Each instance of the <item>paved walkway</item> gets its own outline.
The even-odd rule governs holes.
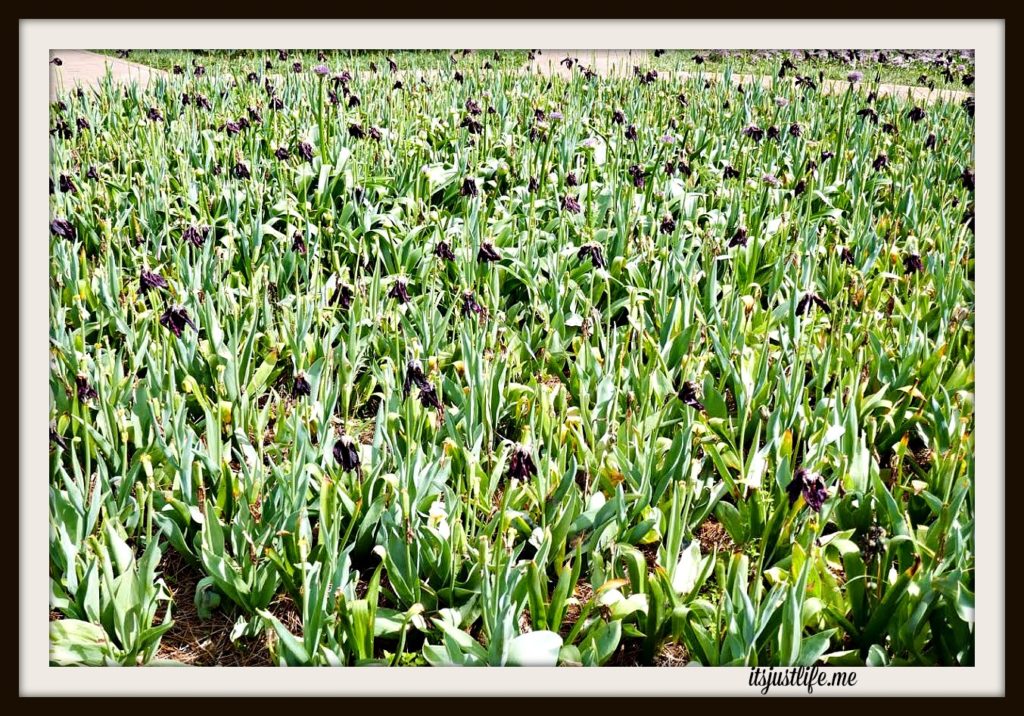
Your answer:
[[[62,66],[50,65],[50,99],[55,101],[58,88],[68,90],[80,84],[97,86],[109,66],[115,81],[124,83],[139,82],[144,88],[153,77],[166,73],[147,66],[83,50],[51,50],[51,57],[61,57]],[[601,76],[629,76],[635,66],[646,66],[650,53],[646,50],[576,50],[556,49],[542,51],[528,66],[528,71],[550,76],[568,77],[580,70],[567,68],[559,62],[570,56]],[[937,101],[961,102],[973,93],[958,90],[938,89],[933,91],[925,87],[884,84],[878,88],[878,95],[910,96],[916,102],[933,103]],[[755,82],[770,87],[773,77],[733,74],[734,80],[746,85]],[[821,88],[825,92],[836,93],[845,91],[850,83],[842,80],[825,80]],[[704,72],[703,76],[721,82],[722,74]],[[693,72],[679,71],[673,75],[685,78],[696,76]]]
[[[50,101],[56,101],[58,90],[66,92],[80,85],[87,86],[98,86],[109,67],[115,81],[125,83],[137,82],[143,87],[147,86],[151,78],[165,73],[159,70],[143,65],[83,50],[51,50],[50,58],[59,57],[62,62],[61,66],[50,63]]]

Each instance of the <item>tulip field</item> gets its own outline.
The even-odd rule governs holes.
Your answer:
[[[563,666],[974,665],[974,580],[974,138],[973,59],[936,53],[930,76],[965,92],[966,100],[880,91],[872,67],[830,73],[846,84],[828,91],[799,55],[761,57],[765,82],[737,81],[730,61],[678,65],[696,51],[671,50],[618,73],[601,73],[580,58],[543,55],[558,72],[530,71],[526,50],[351,53],[273,50],[236,55],[180,51],[146,88],[114,82],[64,90],[50,107],[49,382],[50,664],[57,665]]]

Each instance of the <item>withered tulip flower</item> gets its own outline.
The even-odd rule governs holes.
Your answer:
[[[467,317],[475,314],[482,320],[487,317],[487,310],[475,300],[475,296],[473,291],[468,290],[463,292],[463,296],[462,315]]]
[[[739,178],[741,173],[732,166],[728,164],[724,166],[723,175],[723,179]]]
[[[606,266],[601,247],[598,243],[588,243],[581,246],[577,252],[577,256],[580,261],[589,258],[594,268],[602,268]]]
[[[80,117],[76,119],[76,125],[79,130],[83,130],[90,129],[90,124],[88,120],[84,117]]]
[[[827,314],[831,314],[831,310],[827,303],[820,296],[813,292],[809,292],[804,294],[798,303],[795,314],[799,316],[807,313],[811,306],[817,306]]]
[[[456,70],[453,76],[454,81],[460,84],[464,83],[464,77],[462,73]]]
[[[926,117],[926,111],[922,108],[916,106],[910,110],[907,115],[910,120],[915,123],[920,121]]]
[[[313,162],[313,149],[311,145],[307,142],[299,142],[298,149],[300,156],[308,162]]]
[[[660,226],[660,232],[663,234],[672,234],[676,229],[676,220],[670,215],[663,216]]]
[[[918,253],[910,253],[903,258],[904,270],[906,274],[909,274],[923,272],[924,268],[922,259]]]
[[[284,108],[284,103],[282,99],[278,97],[273,97],[269,102],[269,108],[272,110],[280,110]]]
[[[632,165],[628,168],[628,172],[632,179],[635,188],[642,188],[644,185],[644,180],[645,172],[639,165]]]
[[[393,285],[388,294],[390,298],[396,299],[399,303],[404,304],[408,303],[410,300],[406,282],[399,278]]]
[[[678,394],[679,399],[686,405],[701,412],[705,411],[705,406],[700,400],[700,392],[698,386],[693,381],[685,381]]]
[[[166,310],[159,320],[160,324],[172,332],[175,336],[180,338],[186,326],[189,326],[198,333],[198,329],[188,314],[185,308],[180,306],[176,307],[172,306]]]
[[[209,232],[208,227],[203,227],[199,228],[195,226],[188,226],[182,234],[182,239],[190,243],[197,248],[202,246],[205,242]]]
[[[530,176],[528,184],[528,193],[535,193],[539,188],[539,183],[536,177]]]
[[[766,134],[768,139],[771,140],[778,141],[781,135],[780,129],[776,126],[772,125],[768,129]]]
[[[803,194],[806,190],[806,181],[802,179],[797,182],[794,188],[794,196],[799,196]]]
[[[975,190],[975,173],[969,168],[965,168],[960,176],[963,187],[972,192]]]
[[[84,403],[98,398],[97,391],[90,385],[86,376],[80,374],[76,376],[76,381],[77,395],[80,402]]]
[[[465,103],[465,107],[468,112],[473,115],[479,115],[482,113],[482,109],[479,103],[475,100],[471,99],[467,99]]]
[[[829,496],[823,480],[821,476],[801,467],[797,469],[793,479],[786,488],[790,504],[794,504],[801,495],[810,509],[816,512],[820,511],[825,501]]]
[[[99,177],[97,169],[93,164],[88,169],[85,175],[87,179],[95,181],[99,180]]]
[[[574,172],[569,172],[566,176],[565,182],[567,187],[574,187],[578,185],[578,180]]]
[[[304,373],[300,372],[294,376],[292,395],[297,398],[311,395],[311,387]]]
[[[443,406],[440,400],[434,385],[428,382],[420,387],[420,391],[418,396],[421,403],[424,407],[432,408],[440,413],[444,410]]]
[[[332,306],[337,303],[344,310],[350,309],[354,294],[351,287],[339,282],[328,302]]]
[[[160,111],[156,107],[151,107],[147,113],[147,117],[152,121],[163,121],[163,117]]]
[[[580,213],[581,207],[576,197],[569,195],[562,196],[561,205],[564,210],[574,214]]]
[[[287,147],[282,146],[277,149],[274,153],[276,158],[283,161],[290,158],[290,152]]]
[[[159,288],[166,289],[168,285],[167,281],[157,273],[142,269],[140,272],[139,287],[139,292],[143,294],[150,290]]]
[[[538,473],[535,465],[529,448],[526,445],[518,444],[513,449],[509,461],[507,476],[525,483]]]
[[[361,464],[358,445],[352,438],[347,435],[343,435],[335,443],[333,447],[333,455],[336,462],[340,464],[343,470],[347,472],[355,472],[359,473],[361,469]]]
[[[456,257],[449,244],[444,241],[440,241],[435,248],[434,252],[435,256],[444,260],[453,261]]]
[[[755,125],[750,125],[741,131],[744,135],[754,140],[755,143],[759,143],[764,136],[764,130],[763,130]]]
[[[880,153],[873,162],[872,165],[875,171],[879,171],[888,165],[888,156],[884,153]]]
[[[478,135],[482,133],[483,127],[481,123],[474,119],[470,115],[466,115],[460,124],[460,127],[467,129],[470,134]]]
[[[69,193],[76,194],[77,190],[71,177],[62,173],[59,177],[59,188],[62,193]]]
[[[65,239],[74,240],[77,238],[77,231],[75,227],[65,219],[57,218],[50,222],[50,230],[53,234]]]
[[[374,126],[371,126],[368,131],[368,136],[375,141],[379,142],[382,138],[382,133],[380,129]]]
[[[413,359],[407,362],[405,377],[403,384],[403,396],[407,397],[413,385],[421,388],[428,384],[427,380],[420,361]]]
[[[936,147],[937,138],[934,133],[930,133],[927,138],[924,145],[925,149],[935,149]]]
[[[877,112],[872,108],[869,107],[858,110],[857,116],[862,117],[866,117],[871,120],[873,124],[878,124],[879,116]]]
[[[482,242],[477,255],[478,261],[482,263],[499,261],[501,257],[499,252],[493,244],[489,242]]]
[[[307,247],[302,232],[297,231],[293,234],[292,243],[292,250],[303,255],[307,254]]]
[[[738,227],[734,235],[730,240],[727,247],[746,246],[749,240],[749,236],[745,227]]]
[[[349,136],[355,139],[361,139],[366,135],[360,124],[354,123],[349,125],[348,130]]]
[[[613,113],[612,120],[614,124],[622,125],[625,121],[625,116],[622,110],[615,110]]]
[[[249,118],[252,122],[261,123],[263,119],[261,112],[257,108],[253,107],[248,107],[247,111]]]
[[[631,124],[627,128],[624,135],[626,139],[632,141],[636,141],[637,137],[637,130],[635,125]]]
[[[359,96],[355,94],[350,94],[348,98],[347,105],[350,108],[354,108],[360,106],[361,102]]]
[[[195,106],[208,110],[212,108],[212,106],[207,97],[198,93],[194,98]]]
[[[478,196],[478,189],[474,178],[468,177],[464,179],[460,190],[461,196],[474,197]]]
[[[67,450],[67,443],[61,435],[56,431],[55,427],[51,426],[49,429],[49,440],[55,443],[62,449]]]
[[[251,173],[246,163],[240,161],[236,163],[232,170],[233,176],[238,179],[247,179],[251,178]]]

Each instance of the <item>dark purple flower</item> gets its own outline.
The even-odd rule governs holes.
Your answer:
[[[927,138],[924,145],[925,149],[930,149],[935,150],[936,146],[937,139],[935,133],[930,133]]]
[[[51,425],[49,429],[49,440],[57,444],[61,449],[67,450],[67,443],[61,435],[56,431],[55,427]]]
[[[461,196],[474,197],[478,196],[478,189],[474,178],[468,177],[464,179],[460,190]]]
[[[212,108],[211,104],[208,99],[208,98],[201,94],[197,94],[194,98],[194,102],[196,106],[208,110]]]
[[[612,122],[615,124],[623,125],[625,121],[625,116],[622,110],[617,110],[613,111]]]
[[[571,213],[576,214],[580,213],[581,207],[577,199],[569,194],[562,197],[561,204],[563,209]]]
[[[396,81],[395,81],[393,85],[392,90],[400,90],[404,89],[402,81],[398,80]]]
[[[679,399],[683,402],[683,404],[702,412],[706,409],[704,405],[700,400],[700,394],[697,384],[691,381],[685,381],[678,394]]]
[[[408,397],[411,387],[414,385],[421,388],[429,384],[424,373],[420,361],[413,359],[407,362],[404,382],[403,383],[403,396]]]
[[[524,482],[528,481],[537,474],[537,469],[532,457],[530,449],[526,445],[518,444],[513,449],[509,460],[508,473],[508,477]]]
[[[159,323],[172,332],[176,337],[180,338],[186,326],[189,326],[198,333],[198,329],[188,314],[185,308],[180,306],[176,307],[173,306],[168,308],[160,318]]]
[[[206,71],[205,66],[201,65],[195,65],[193,72],[196,77],[205,75]]]
[[[536,177],[530,176],[528,184],[528,193],[535,193],[539,188],[539,183]]]
[[[685,94],[681,93],[676,98],[678,103],[684,107],[688,106],[688,100]]]
[[[241,128],[237,122],[228,121],[222,127],[228,135],[238,134],[241,130]]]
[[[974,82],[975,78],[973,74],[964,74],[962,78],[962,83],[963,81],[964,86],[970,87]]]
[[[418,397],[421,403],[425,407],[432,408],[441,414],[444,409],[436,390],[433,384],[426,382],[426,384],[420,387],[420,391]]]
[[[857,116],[862,117],[866,117],[871,120],[873,124],[878,124],[879,119],[879,115],[873,108],[867,107],[857,111]]]
[[[159,288],[166,289],[168,285],[167,281],[157,273],[142,269],[140,272],[139,287],[139,292],[144,294],[150,290]]]
[[[727,247],[743,246],[747,245],[749,238],[746,228],[741,226],[742,227],[738,227],[734,235],[730,240]]]
[[[254,71],[250,71],[247,75],[246,79],[250,83],[254,83],[254,84],[259,82],[259,75]]]
[[[905,274],[909,274],[923,272],[924,268],[922,259],[920,255],[916,253],[908,253],[903,259],[904,268]]]
[[[78,117],[76,120],[76,125],[79,130],[83,130],[90,129],[90,124],[88,120],[84,117]]]
[[[730,165],[726,164],[723,171],[723,179],[740,178],[740,172],[734,168]]]
[[[888,156],[884,153],[880,153],[873,162],[872,165],[875,171],[879,171],[888,165]]]
[[[820,161],[825,161],[834,157],[834,152],[826,150],[821,152],[820,157]]]
[[[309,396],[311,393],[311,386],[304,373],[300,372],[294,376],[293,388],[292,393],[295,398]]]
[[[764,136],[764,130],[763,130],[755,125],[751,125],[742,130],[742,133],[746,136],[752,139],[758,144]]]
[[[638,165],[632,165],[628,168],[628,172],[632,179],[635,188],[642,188],[644,185],[644,181],[645,171]]]
[[[894,124],[886,122],[882,126],[882,130],[884,133],[896,135],[899,133],[897,128]]]
[[[796,85],[811,90],[816,89],[817,85],[811,77],[807,76],[798,76],[796,79]]]
[[[594,268],[604,268],[606,264],[602,252],[601,246],[596,243],[588,243],[581,246],[577,252],[577,256],[580,261],[589,258]]]
[[[253,107],[248,107],[247,111],[249,118],[252,122],[258,123],[262,123],[263,119],[261,112],[257,108]]]
[[[76,194],[77,190],[71,177],[62,173],[59,177],[59,188],[62,193],[69,193]]]
[[[301,73],[303,68],[301,61],[297,61],[292,64],[292,69],[294,73]]]
[[[251,173],[246,163],[240,161],[233,167],[232,172],[233,176],[238,179],[247,179],[251,178]]]
[[[477,260],[482,263],[499,261],[501,258],[500,254],[491,242],[482,242],[478,251]]]
[[[339,304],[342,309],[346,310],[350,308],[354,294],[352,288],[339,282],[334,292],[328,301],[329,305]]]
[[[285,50],[278,50],[278,60],[281,61],[286,61],[288,58],[288,52]]]
[[[398,300],[402,304],[408,303],[410,300],[406,282],[402,278],[395,281],[388,294],[388,297]]]
[[[863,78],[863,73],[857,71],[853,71],[848,74],[847,78],[851,83],[855,83],[860,82]]]
[[[848,247],[844,246],[841,250],[840,255],[842,262],[850,266],[855,266],[855,258],[852,251]]]
[[[487,309],[481,305],[475,300],[475,296],[473,291],[468,290],[463,292],[462,316],[468,317],[475,314],[482,320],[486,319],[487,315]]]
[[[313,149],[311,145],[306,142],[299,142],[298,149],[300,156],[308,162],[313,162]]]
[[[453,77],[454,81],[460,84],[464,83],[464,77],[461,72],[455,70]]]
[[[49,63],[59,67],[63,65],[62,59],[60,57],[54,56],[49,62]]]
[[[57,218],[50,223],[50,230],[53,234],[65,239],[74,240],[77,238],[77,231],[75,227],[65,219]]]
[[[662,220],[660,226],[660,232],[664,234],[672,234],[676,229],[676,222],[673,216],[669,215],[665,215]]]
[[[361,102],[359,96],[355,94],[350,94],[348,98],[347,105],[350,108],[354,108],[360,106]]]
[[[675,173],[676,169],[676,163],[672,160],[667,160],[664,166],[664,171],[667,175],[671,176]]]
[[[188,226],[182,234],[182,239],[190,243],[197,248],[202,246],[205,242],[209,233],[209,227],[204,227]]]
[[[483,127],[481,123],[474,119],[470,115],[466,115],[461,122],[459,126],[468,130],[469,134],[477,135],[482,133]]]
[[[268,106],[272,110],[280,110],[284,108],[284,103],[282,99],[278,97],[274,97],[270,99]]]
[[[802,297],[798,303],[796,310],[796,315],[805,315],[812,306],[817,306],[827,314],[831,314],[831,310],[827,303],[817,294],[813,292],[807,292]]]
[[[348,130],[349,136],[355,139],[361,139],[365,136],[365,132],[359,124],[354,123],[349,125]]]
[[[87,376],[80,374],[76,376],[76,385],[79,402],[84,403],[98,398],[97,392],[88,382]]]
[[[920,107],[916,106],[910,110],[907,115],[910,120],[915,123],[920,121],[926,117],[926,111]]]
[[[480,115],[482,111],[480,104],[476,101],[472,99],[467,99],[465,105],[466,110],[473,115]]]
[[[382,133],[380,129],[374,126],[371,126],[368,131],[368,136],[375,141],[379,142],[382,138]]]
[[[797,469],[793,479],[786,488],[790,504],[794,504],[802,496],[808,507],[815,512],[819,512],[828,496],[828,492],[821,476],[801,467]]]
[[[963,187],[972,192],[975,190],[975,173],[969,168],[965,167],[960,177]]]
[[[341,465],[343,470],[347,472],[354,472],[359,473],[361,470],[361,464],[358,445],[352,438],[347,435],[343,435],[335,443],[332,450],[335,461]]]
[[[578,181],[576,176],[574,172],[569,172],[566,176],[565,182],[567,187],[574,187],[578,185]]]
[[[88,169],[85,175],[87,179],[95,181],[99,180],[99,177],[97,169],[95,165],[91,165]]]
[[[768,139],[778,141],[781,134],[779,128],[773,125],[768,128],[766,134]]]
[[[293,234],[292,241],[292,250],[303,255],[307,254],[307,247],[304,240],[304,237],[301,231],[297,231]]]
[[[163,117],[160,111],[156,107],[151,107],[147,113],[147,117],[152,121],[163,121]]]
[[[692,57],[692,60],[695,64],[700,65],[704,64],[705,60],[704,56],[697,54]]]
[[[449,244],[444,241],[439,241],[434,250],[434,255],[444,260],[454,261],[456,257]]]
[[[806,191],[806,181],[802,179],[797,182],[794,188],[794,196],[799,196]]]
[[[290,158],[290,153],[287,147],[282,146],[277,149],[274,153],[276,158],[283,161]]]
[[[637,137],[637,130],[635,125],[630,124],[627,128],[624,135],[626,139],[632,141],[636,141]]]
[[[391,73],[396,73],[398,70],[398,66],[396,62],[392,58],[388,57],[387,59],[389,67]]]

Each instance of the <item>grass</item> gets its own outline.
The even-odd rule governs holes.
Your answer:
[[[917,108],[901,97],[870,98],[872,80],[832,95],[783,79],[739,91],[726,68],[724,80],[655,78],[539,77],[464,56],[443,75],[397,86],[389,71],[357,72],[370,56],[330,58],[324,78],[304,56],[301,72],[210,54],[206,73],[159,76],[144,90],[104,83],[51,105],[50,286],[50,563],[52,664],[139,664],[165,660],[302,665],[659,665],[968,665],[974,661],[974,279],[972,106],[942,101]],[[403,70],[449,63],[448,54],[396,55]],[[200,660],[203,640],[220,646]],[[195,57],[165,52],[172,65]]]

